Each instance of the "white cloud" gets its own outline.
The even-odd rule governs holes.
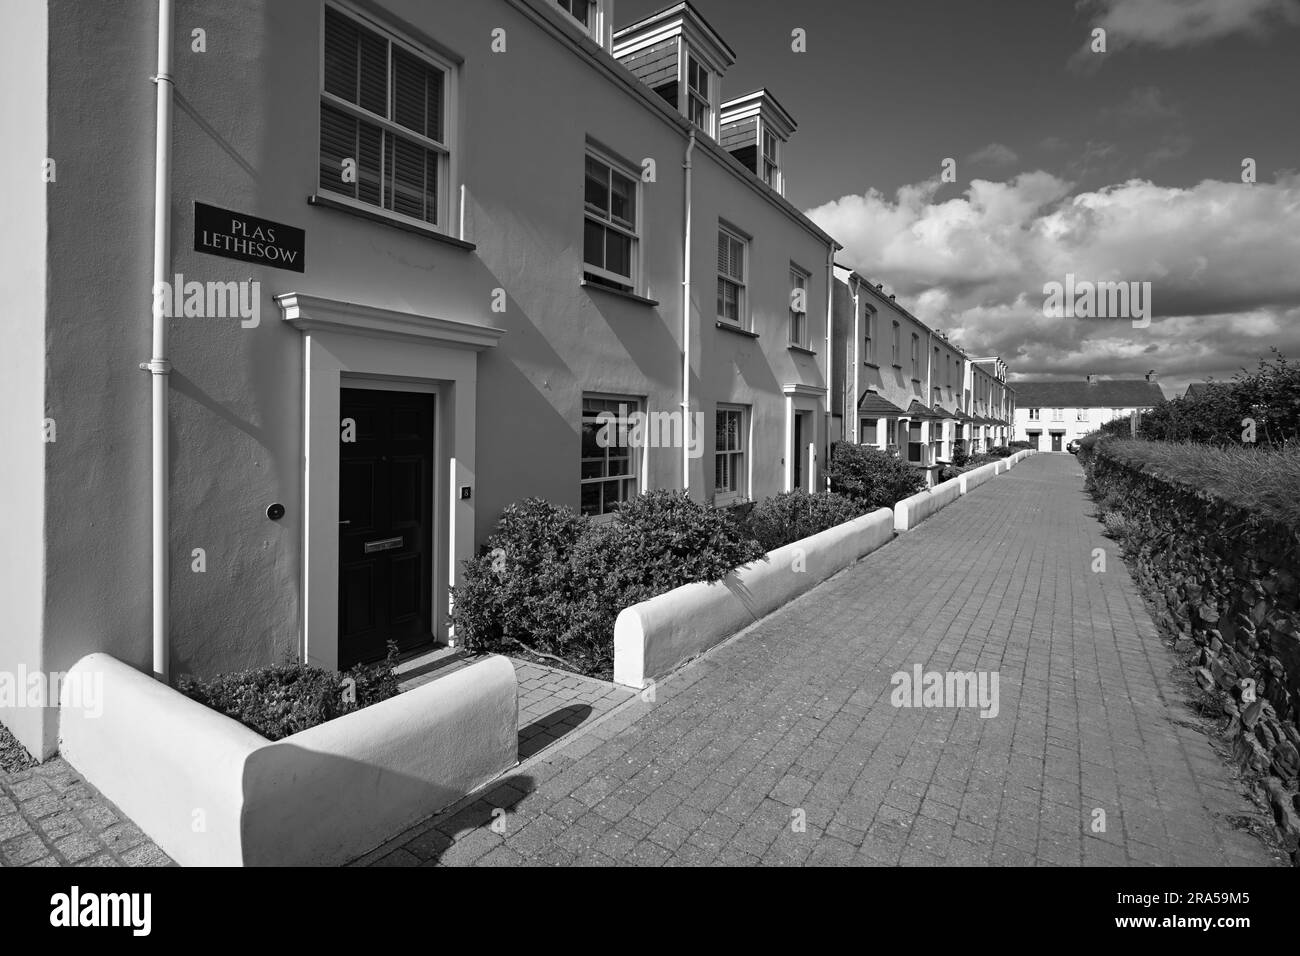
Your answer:
[[[1081,0],[1079,7],[1095,12],[1090,25],[1106,29],[1108,50],[1113,51],[1127,46],[1146,45],[1168,49],[1195,45],[1238,33],[1262,35],[1272,26],[1300,24],[1300,0]]]
[[[1300,176],[1290,172],[1271,183],[1245,184],[1208,180],[1187,188],[1162,187],[1141,178],[1075,194],[1070,183],[1042,171],[1022,174],[1002,183],[975,179],[962,197],[935,203],[936,180],[903,188],[892,200],[877,191],[842,198],[809,211],[809,216],[846,246],[841,259],[896,292],[904,305],[972,350],[1001,353],[1018,373],[1135,374],[1152,367],[1197,379],[1213,374],[1224,378],[1276,344],[1290,355],[1300,355]],[[1135,329],[1126,321],[1045,318],[1042,313],[1044,282],[1062,281],[1068,272],[1080,279],[1152,282],[1153,321],[1147,329]]]
[[[970,163],[997,166],[1015,165],[1019,158],[1016,152],[1003,144],[995,142],[989,144],[970,154],[965,160]]]

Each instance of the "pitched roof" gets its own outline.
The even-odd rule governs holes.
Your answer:
[[[1183,397],[1200,397],[1208,393],[1211,389],[1222,386],[1225,383],[1213,382],[1198,382],[1189,384]]]
[[[1017,390],[1017,406],[1022,408],[1039,407],[1071,407],[1075,408],[1106,407],[1117,408],[1154,406],[1166,399],[1159,383],[1140,380],[1100,380],[1091,384],[1086,381],[1019,381],[1014,383]]]
[[[943,420],[946,416],[937,414],[931,409],[925,405],[914,399],[907,410],[906,415],[913,420]]]
[[[859,412],[889,417],[893,417],[902,413],[902,409],[888,401],[875,392],[867,391],[859,403]]]

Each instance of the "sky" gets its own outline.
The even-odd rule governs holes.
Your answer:
[[[799,123],[786,152],[787,197],[845,246],[838,260],[882,284],[915,314],[975,354],[1001,354],[1015,379],[1133,378],[1153,368],[1168,395],[1180,394],[1188,382],[1228,378],[1276,348],[1300,360],[1300,0],[803,0],[693,0],[693,4],[736,52],[738,61],[723,78],[723,99],[766,86]],[[1070,318],[1045,313],[1045,283],[1065,283],[1071,274],[1076,282],[1124,282],[1150,289],[1150,318]],[[663,0],[615,0],[615,22],[619,27],[667,5]],[[807,52],[793,52],[791,32],[805,30]],[[1254,183],[1243,182],[1243,161],[1254,160]],[[1092,50],[1097,29],[1104,30],[1105,51]]]

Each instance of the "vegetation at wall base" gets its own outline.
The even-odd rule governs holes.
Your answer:
[[[1295,862],[1300,863],[1300,818],[1295,814],[1297,779],[1300,774],[1300,504],[1300,447],[1250,448],[1089,437],[1080,456],[1107,533],[1119,543],[1128,566],[1164,628],[1189,643],[1192,672],[1203,693],[1214,696],[1228,724],[1223,730],[1244,773],[1259,784],[1262,797],[1272,806],[1280,837]]]
[[[860,502],[865,512],[884,507],[892,507],[898,502],[925,489],[926,482],[922,471],[899,458],[871,447],[847,442],[833,444],[827,470],[831,492],[852,498]]]
[[[375,664],[359,665],[342,675],[304,663],[290,663],[220,675],[209,679],[181,678],[179,691],[194,700],[233,719],[270,740],[278,740],[398,695],[398,681],[394,671],[398,657],[397,644],[389,642],[386,659]]]

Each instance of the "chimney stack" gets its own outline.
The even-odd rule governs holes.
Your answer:
[[[1158,373],[1154,370],[1148,370],[1146,374],[1145,378],[1148,383],[1152,383],[1156,382],[1158,377]]]
[[[1086,375],[1088,385],[1094,385],[1098,383],[1099,379],[1098,374],[1094,373],[1090,373]]]

